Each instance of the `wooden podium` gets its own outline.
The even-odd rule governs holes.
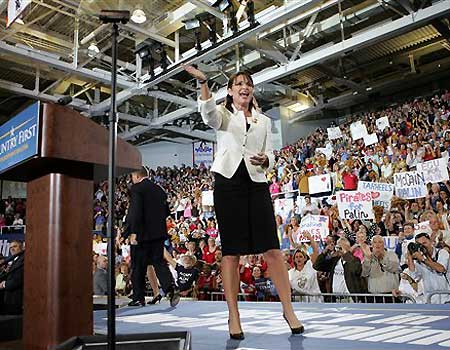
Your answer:
[[[91,335],[93,331],[93,319],[92,282],[93,278],[92,261],[93,195],[94,179],[107,179],[108,149],[108,130],[76,112],[66,107],[50,104],[43,104],[39,118],[38,156],[27,160],[2,174],[1,179],[27,182],[27,221],[24,296],[23,338],[24,350],[53,349],[56,345],[73,336],[82,335]],[[141,155],[135,147],[119,139],[117,145],[117,175],[123,174],[141,166]]]

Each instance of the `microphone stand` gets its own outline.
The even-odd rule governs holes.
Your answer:
[[[112,23],[112,59],[111,82],[111,104],[109,116],[109,143],[108,192],[108,208],[109,212],[107,224],[107,229],[108,247],[107,251],[108,261],[108,283],[107,336],[108,350],[116,350],[116,338],[115,319],[116,315],[115,304],[115,242],[114,219],[115,186],[116,172],[117,127],[118,122],[117,117],[116,85],[117,79],[117,67],[118,39],[119,32],[118,29],[118,23],[126,24],[130,20],[130,15],[129,11],[103,10],[98,18],[104,23]]]

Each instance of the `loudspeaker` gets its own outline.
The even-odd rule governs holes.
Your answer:
[[[154,333],[119,335],[116,336],[116,350],[191,350],[191,333],[186,331],[187,332],[176,332]],[[96,335],[94,336],[85,336],[73,337],[56,347],[55,350],[107,350],[107,337],[104,335]]]

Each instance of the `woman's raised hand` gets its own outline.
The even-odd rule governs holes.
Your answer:
[[[191,65],[182,65],[183,68],[192,76],[196,79],[199,80],[207,80],[207,78],[206,74],[201,71],[193,66]]]

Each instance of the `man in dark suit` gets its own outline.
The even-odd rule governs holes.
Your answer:
[[[139,170],[132,173],[132,181],[134,185],[130,188],[131,196],[131,200],[127,219],[129,226],[132,262],[132,266],[133,300],[128,304],[131,306],[145,306],[145,301],[144,297],[145,289],[145,276],[148,265],[153,265],[157,276],[164,292],[169,299],[172,307],[177,305],[180,299],[179,290],[176,288],[174,280],[163,255],[164,249],[164,242],[168,237],[166,223],[166,219],[169,215],[169,211],[166,194],[162,188],[151,181],[148,177],[147,169],[143,167]]]
[[[23,310],[23,298],[24,264],[24,254],[22,242],[14,240],[10,244],[10,252],[13,259],[0,281],[0,290],[4,290],[4,309],[0,313],[7,314],[22,314]]]

